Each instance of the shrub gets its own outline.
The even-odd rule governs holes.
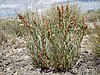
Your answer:
[[[92,46],[91,47],[93,51],[96,55],[100,55],[100,23],[98,22],[99,23],[94,23],[94,29],[92,28],[88,29],[88,35],[89,37],[88,38],[91,43],[92,41]]]
[[[0,26],[1,33],[3,33],[7,35],[7,37],[9,33],[10,37],[12,34],[12,36],[19,35],[20,30],[21,31],[18,25],[19,25],[19,24],[16,18],[12,18],[14,19],[1,19]]]
[[[80,44],[82,40],[84,35],[85,35],[85,31],[87,27],[86,23],[85,25],[84,16],[82,22],[79,22],[79,19],[78,19],[80,16],[77,10],[72,10],[69,5],[63,6],[62,4],[61,6],[57,6],[57,10],[55,7],[51,9],[46,11],[40,18],[39,15],[40,14],[34,13],[33,15],[29,16],[29,13],[26,17],[20,14],[18,14],[19,18],[24,25],[24,26],[28,28],[30,33],[30,40],[28,42],[28,47],[31,51],[32,56],[34,65],[41,68],[41,70],[48,69],[55,71],[63,71],[69,68],[73,68],[71,67],[75,64],[74,62],[74,58],[78,55],[80,48]]]
[[[87,21],[92,22],[96,22],[94,21],[100,20],[100,9],[96,10],[87,10],[89,11],[84,14],[86,16],[87,20]]]

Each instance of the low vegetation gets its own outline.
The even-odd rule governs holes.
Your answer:
[[[87,22],[94,22],[98,20],[100,21],[100,9],[96,10],[88,10],[84,15],[86,16]]]
[[[8,33],[10,33],[15,37],[24,37],[27,42],[27,46],[30,51],[31,55],[33,59],[33,63],[35,67],[41,68],[41,71],[48,70],[46,71],[61,72],[59,71],[64,72],[69,69],[73,67],[76,64],[77,60],[80,50],[82,40],[84,35],[88,34],[89,37],[88,38],[91,43],[92,41],[92,45],[91,47],[94,53],[98,56],[99,55],[100,57],[100,25],[99,25],[96,23],[94,23],[94,29],[90,28],[87,28],[87,26],[85,22],[93,22],[96,20],[94,19],[100,20],[100,18],[96,18],[100,16],[99,13],[99,10],[94,13],[94,11],[88,11],[87,15],[86,13],[86,19],[88,20],[85,20],[84,16],[81,16],[80,12],[75,8],[72,6],[66,5],[62,5],[60,6],[59,6],[49,9],[41,14],[41,15],[36,12],[28,13],[30,12],[28,12],[24,14],[16,14],[18,15],[16,19],[12,20],[0,20],[1,25],[0,26],[0,27],[3,32],[0,32],[0,42],[3,41],[5,41],[7,37],[6,37]],[[94,17],[95,15],[96,14],[96,16],[97,17]],[[96,13],[98,13],[97,15]],[[93,19],[92,17],[93,16]]]
[[[28,13],[27,16],[21,15],[23,14],[18,14],[19,20],[21,20],[20,26],[21,25],[22,25],[26,28],[24,29],[28,29],[28,31],[27,31],[30,36],[30,37],[27,44],[29,49],[31,50],[32,58],[33,58],[33,62],[35,66],[41,68],[42,71],[47,70],[53,70],[55,72],[62,71],[66,71],[66,69],[72,68],[75,63],[76,59],[75,58],[77,57],[80,50],[80,45],[84,35],[85,35],[85,31],[87,27],[87,25],[85,23],[84,17],[82,17],[82,22],[79,21],[80,16],[78,12],[78,10],[72,10],[71,6],[67,5],[66,6],[60,5],[62,6],[58,6],[46,11],[40,18],[40,15],[36,13],[35,13],[30,16]]]
[[[91,47],[93,51],[95,54],[100,56],[100,22],[96,22],[98,23],[94,23],[93,27],[94,25],[94,29],[92,28],[88,29],[88,32],[89,34],[88,33],[89,37],[88,38],[91,43],[92,41],[92,43]]]

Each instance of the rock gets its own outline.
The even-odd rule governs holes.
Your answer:
[[[23,58],[26,60],[30,59],[31,58],[27,55]]]

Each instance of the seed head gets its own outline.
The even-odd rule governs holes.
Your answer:
[[[64,12],[64,8],[63,5],[61,5],[60,10],[61,10],[61,14],[65,13]]]
[[[47,37],[50,38],[51,33],[50,29],[48,30],[47,31]]]
[[[48,24],[48,20],[46,19],[44,24],[43,27],[44,28],[46,28]]]
[[[87,25],[85,23],[82,28],[84,29],[82,30],[86,30],[87,29]]]
[[[69,5],[66,5],[66,17],[68,17],[69,11]]]
[[[57,6],[57,8],[59,19],[60,21],[61,15],[60,8]]]
[[[86,17],[82,16],[82,21],[84,25],[85,23],[85,18]]]
[[[20,14],[17,14],[19,18],[20,19],[24,19],[24,16]]]

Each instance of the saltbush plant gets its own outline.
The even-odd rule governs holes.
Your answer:
[[[30,37],[28,41],[28,47],[31,51],[32,56],[34,65],[35,65],[43,70],[47,70],[60,71],[65,71],[67,69],[72,68],[75,63],[75,57],[78,56],[79,51],[80,49],[80,45],[84,35],[85,35],[85,31],[87,27],[86,23],[85,25],[84,16],[81,23],[79,20],[80,14],[79,16],[78,10],[72,10],[70,6],[68,5],[61,5],[48,10],[44,12],[45,13],[41,15],[41,18],[39,14],[35,13],[30,16],[29,15],[29,14],[26,16],[19,14],[18,14],[20,21],[21,19],[21,24],[22,24],[27,28],[29,29]]]

